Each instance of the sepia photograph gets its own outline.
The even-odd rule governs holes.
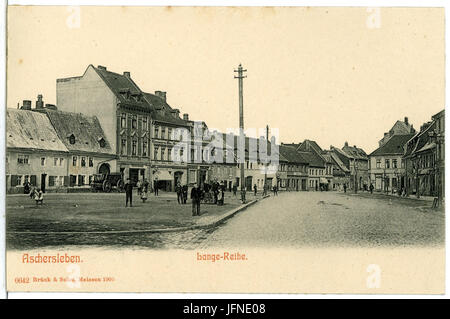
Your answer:
[[[225,293],[339,293],[443,294],[445,290],[445,9],[436,7],[191,7],[110,6],[41,6],[11,5],[7,7],[7,79],[5,117],[5,142],[6,270],[8,291],[174,292]]]

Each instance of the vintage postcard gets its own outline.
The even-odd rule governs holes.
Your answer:
[[[167,292],[214,293],[444,294],[445,286],[445,8],[407,7],[184,7],[106,6],[14,6],[7,6],[7,104],[4,109],[5,123],[6,272],[8,292]]]

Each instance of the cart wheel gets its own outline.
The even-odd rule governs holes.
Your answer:
[[[104,181],[103,184],[103,191],[106,192],[110,192],[112,187],[110,182],[106,181]]]
[[[124,190],[124,183],[122,179],[119,179],[117,183],[117,188],[118,192],[123,192]]]

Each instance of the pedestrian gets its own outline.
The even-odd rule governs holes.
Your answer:
[[[254,191],[254,196],[258,195],[257,194],[257,186],[255,183],[253,187]]]
[[[183,204],[186,204],[188,196],[188,187],[186,183],[182,188],[182,194],[183,200]]]
[[[278,196],[278,187],[276,184],[275,189],[275,195]]]
[[[132,197],[133,185],[130,180],[129,178],[128,178],[126,183],[124,187],[126,194],[126,207],[128,207],[128,202],[130,203],[130,207],[132,207]]]
[[[142,183],[141,188],[142,186],[141,191],[141,198],[144,204],[148,197],[148,195],[147,197],[148,187],[148,181],[147,184],[145,178],[144,181]]]
[[[182,204],[183,202],[183,193],[182,188],[180,184],[181,183],[177,183],[176,188],[175,188],[177,196],[177,200],[178,204]]]
[[[217,204],[218,198],[219,188],[218,190],[219,186],[219,183],[218,185],[217,181],[214,181],[212,185],[212,190],[214,198],[214,204]]]
[[[343,187],[344,189],[344,193],[346,193],[347,188],[347,184],[344,183]]]
[[[34,196],[34,198],[36,202],[36,204],[37,206],[40,202],[41,206],[43,203],[44,195],[41,189],[39,188],[35,191]]]
[[[233,197],[234,195],[236,198],[237,194],[237,187],[236,183],[234,183],[232,189],[233,193]]]
[[[199,216],[200,214],[200,194],[201,190],[197,187],[197,184],[194,184],[192,189],[191,192],[192,210],[192,216]]]
[[[30,187],[30,191],[29,193],[30,199],[34,199],[36,191],[36,189],[32,184]]]
[[[372,183],[371,183],[369,187],[371,195],[372,193],[373,195],[373,191],[374,187]]]
[[[137,191],[138,196],[140,196],[142,191],[142,184],[140,180],[139,179],[136,183]]]
[[[24,194],[29,194],[30,192],[30,184],[27,180],[24,185]]]
[[[154,192],[155,196],[158,196],[158,183],[156,180],[154,183]]]

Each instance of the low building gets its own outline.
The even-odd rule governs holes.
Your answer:
[[[58,136],[67,148],[69,152],[68,170],[69,182],[68,186],[74,188],[88,188],[93,179],[94,174],[107,174],[117,171],[117,162],[118,156],[114,153],[97,117],[93,116],[88,116],[80,113],[64,112],[45,108],[36,110],[47,115]]]
[[[304,191],[308,190],[308,167],[309,165],[308,160],[297,151],[296,148],[290,145],[285,145],[283,144],[279,146],[280,160],[279,171],[285,173],[285,178],[282,178],[281,181],[280,189],[291,191]]]
[[[29,183],[45,192],[50,191],[57,191],[68,186],[68,157],[69,151],[59,137],[46,114],[38,113],[31,110],[31,101],[24,101],[24,104],[20,110],[6,108],[6,189],[7,193],[23,193],[25,183]]]

